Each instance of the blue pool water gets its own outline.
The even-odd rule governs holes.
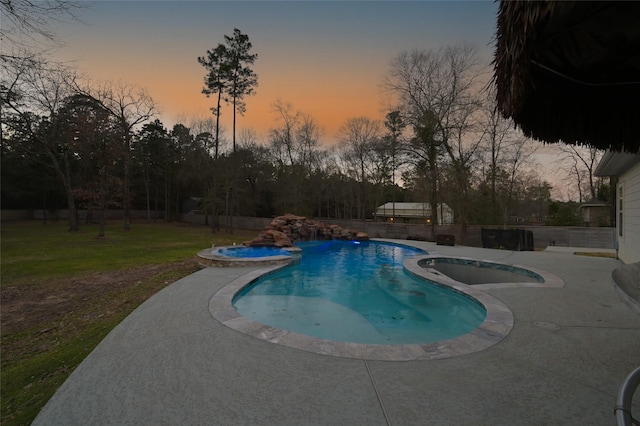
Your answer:
[[[258,258],[276,256],[290,256],[290,253],[286,249],[271,247],[250,247],[240,246],[238,247],[231,247],[220,249],[218,253],[224,256],[238,258]]]
[[[310,336],[337,341],[376,344],[403,344],[431,342],[454,338],[467,333],[481,324],[486,316],[485,308],[472,298],[407,274],[401,264],[406,257],[426,253],[411,247],[379,242],[353,242],[337,241],[321,242],[315,241],[297,245],[302,249],[301,261],[263,277],[236,295],[232,303],[240,314],[264,324]]]

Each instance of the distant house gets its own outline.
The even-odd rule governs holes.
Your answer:
[[[580,215],[584,226],[611,226],[611,222],[610,205],[603,201],[594,199],[580,205]]]
[[[389,202],[377,207],[374,216],[376,220],[401,223],[431,223],[433,216],[430,203]],[[454,215],[452,210],[446,203],[439,203],[437,212],[438,216],[438,224],[453,224]]]
[[[616,191],[617,196],[616,205],[616,221],[618,249],[618,257],[627,264],[640,262],[640,154],[633,154],[607,151],[596,168],[595,175],[600,177],[609,176],[616,176],[618,180]]]

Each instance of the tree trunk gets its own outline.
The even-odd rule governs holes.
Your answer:
[[[431,219],[431,229],[433,241],[436,237],[436,227],[439,218],[438,211],[438,206],[440,203],[438,189],[438,177],[437,154],[435,145],[431,144],[429,148],[429,167],[431,174],[431,181],[429,185],[430,194]]]
[[[219,133],[220,123],[221,101],[221,91],[218,91],[217,107],[216,111],[216,133],[215,142],[214,161],[218,159],[219,151]]]
[[[78,216],[72,189],[69,187],[66,188],[67,196],[67,206],[69,215],[68,220],[68,224],[69,226],[68,231],[73,232],[79,231]]]
[[[123,227],[125,231],[129,231],[131,223],[131,205],[130,182],[130,151],[131,135],[129,130],[126,130],[124,137],[124,142],[123,163],[124,167],[123,180]]]
[[[467,179],[465,169],[457,171],[459,188],[459,204],[461,232],[460,234],[461,244],[465,244],[467,236],[467,214],[468,216],[467,207]]]
[[[237,98],[235,86],[235,81],[234,84],[233,105],[233,153],[237,152],[236,151],[236,106]]]
[[[226,216],[225,221],[225,231],[228,232],[229,226],[228,222],[229,212],[229,193],[230,189],[229,187],[228,176],[225,180],[224,191],[225,189],[225,204],[224,211]]]
[[[145,192],[146,198],[146,202],[148,221],[151,222],[150,195],[150,182],[149,171],[147,170],[144,177]]]
[[[105,210],[106,210],[103,206],[100,210],[100,222],[98,238],[104,238],[105,234],[106,222],[106,215]]]
[[[212,229],[212,233],[220,232],[220,224],[218,212],[217,199],[217,179],[216,172],[214,169],[213,181],[211,193],[211,206],[212,224],[211,222]]]

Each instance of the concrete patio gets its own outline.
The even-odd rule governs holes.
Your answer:
[[[514,328],[501,342],[478,352],[441,359],[405,361],[381,361],[330,356],[278,345],[231,329],[212,317],[208,303],[222,287],[259,267],[206,268],[173,284],[146,301],[108,335],[63,384],[34,421],[36,425],[168,424],[223,425],[550,425],[615,425],[614,409],[616,394],[625,377],[640,364],[640,317],[625,306],[613,289],[611,272],[622,263],[610,258],[577,256],[569,252],[516,252],[412,242],[430,252],[529,266],[555,274],[565,282],[564,288],[506,288],[482,290],[509,306],[514,316]],[[640,410],[640,396],[637,392],[634,411]]]

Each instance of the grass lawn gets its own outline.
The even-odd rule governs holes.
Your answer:
[[[171,223],[133,223],[129,232],[123,231],[121,222],[114,221],[107,227],[105,237],[97,239],[98,225],[83,225],[78,233],[68,233],[66,222],[41,223],[43,222],[2,222],[1,237],[0,337],[2,342],[0,373],[0,424],[7,426],[29,424],[48,400],[74,369],[115,326],[140,304],[161,289],[177,280],[198,270],[196,252],[212,245],[228,245],[253,238],[259,231],[238,230],[232,235],[224,233],[212,234],[208,227]]]

